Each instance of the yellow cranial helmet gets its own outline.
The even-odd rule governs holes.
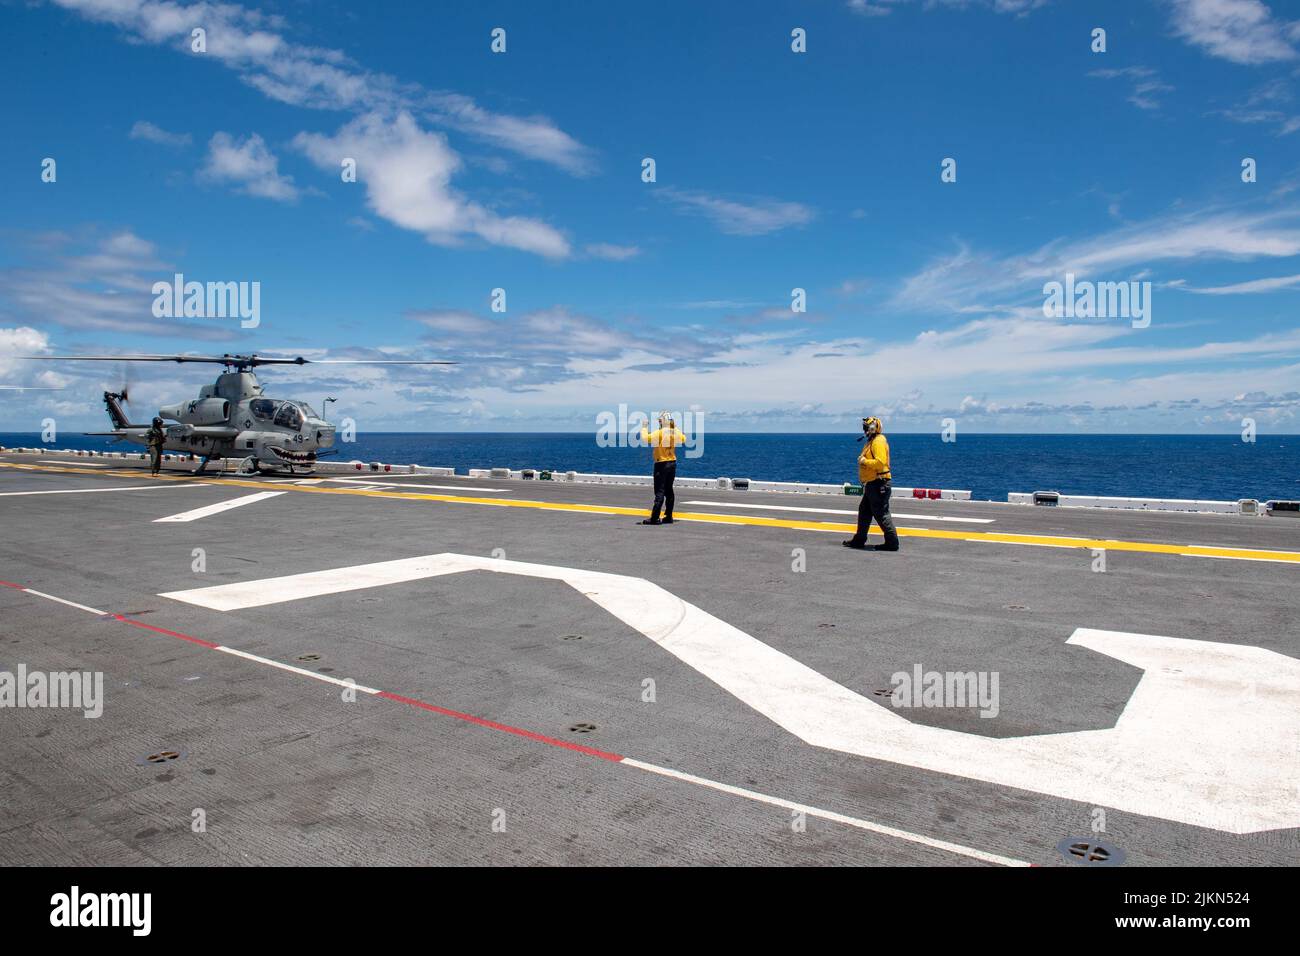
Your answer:
[[[867,417],[863,419],[864,432],[873,433],[878,433],[882,431],[882,424],[880,419],[875,417]]]

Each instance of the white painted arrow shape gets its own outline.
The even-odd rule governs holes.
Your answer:
[[[563,581],[775,723],[809,744],[860,756],[1233,833],[1300,827],[1300,661],[1259,647],[1080,628],[1067,640],[1142,669],[1143,675],[1114,728],[1002,739],[916,724],[840,684],[645,579],[594,571],[454,554],[428,556],[160,595],[221,611],[480,569]]]

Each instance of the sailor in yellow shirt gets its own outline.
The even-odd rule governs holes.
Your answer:
[[[873,547],[877,551],[899,551],[899,540],[889,510],[891,487],[890,453],[888,443],[883,433],[880,418],[863,418],[863,429],[866,439],[864,448],[858,459],[859,478],[863,489],[863,496],[859,507],[856,533],[853,537],[842,542],[845,547],[864,550],[873,518],[884,533],[884,543]]]
[[[653,479],[655,498],[650,518],[642,520],[641,524],[654,525],[673,523],[674,492],[673,487],[676,470],[676,447],[686,441],[684,434],[676,428],[675,422],[665,413],[661,413],[658,422],[659,426],[652,434],[642,425],[641,440],[651,446],[654,460]],[[660,517],[661,507],[663,512],[662,522]]]

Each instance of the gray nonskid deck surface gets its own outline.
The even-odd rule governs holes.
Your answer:
[[[624,515],[312,493],[262,479],[257,489],[219,484],[98,493],[1,497],[0,579],[155,626],[499,723],[915,834],[1033,863],[1057,865],[1060,839],[1091,834],[1091,804],[809,746],[563,583],[480,570],[223,612],[160,597],[162,593],[448,552],[642,577],[864,696],[890,686],[890,675],[920,662],[926,669],[999,672],[1002,713],[994,721],[954,708],[909,711],[908,720],[998,738],[1109,728],[1122,713],[1141,674],[1132,666],[1065,641],[1080,627],[1256,646],[1297,657],[1293,564],[1108,551],[1106,574],[1092,573],[1092,551],[905,536],[900,554],[855,553],[839,547],[839,535],[789,528],[688,521],[651,529]],[[99,720],[66,710],[0,710],[0,863],[499,863],[974,864],[967,856],[811,816],[800,831],[788,810],[365,694],[349,704],[335,687],[13,590],[0,587],[0,669],[103,671],[108,699]],[[899,518],[899,526],[1300,551],[1300,521],[1035,509],[979,503],[895,501],[895,512],[991,518],[994,524],[951,524]],[[1294,864],[1300,856],[1296,829],[1238,835],[1110,809],[1103,838],[1125,850],[1131,862],[1158,864]],[[498,497],[641,508],[647,489],[420,477],[382,479],[385,484],[499,488]],[[678,511],[850,523],[849,516],[684,505],[685,501],[853,509],[857,499],[678,489]],[[0,468],[0,493],[148,485],[148,478]],[[287,493],[192,522],[155,523],[160,518],[260,491]],[[138,758],[171,747],[186,754],[168,765],[140,765]],[[206,833],[190,829],[195,809],[206,813]],[[194,548],[204,549],[206,572],[192,571]]]

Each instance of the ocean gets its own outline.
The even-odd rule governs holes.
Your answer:
[[[1300,500],[1300,435],[1260,435],[1250,444],[1233,435],[1044,435],[960,434],[956,442],[944,443],[938,434],[889,434],[895,485],[971,490],[973,498],[1005,501],[1008,492],[1058,491],[1069,494],[1233,500],[1243,498]],[[341,444],[336,459],[451,466],[462,475],[470,467],[511,467],[628,474],[649,472],[650,452],[645,448],[601,448],[593,433],[528,433],[372,433],[359,435],[355,443]],[[835,483],[856,480],[856,458],[861,447],[854,434],[790,434],[706,433],[700,458],[679,457],[678,475]],[[65,432],[48,447],[121,451],[135,446]],[[40,446],[39,434],[0,434],[0,446]]]

